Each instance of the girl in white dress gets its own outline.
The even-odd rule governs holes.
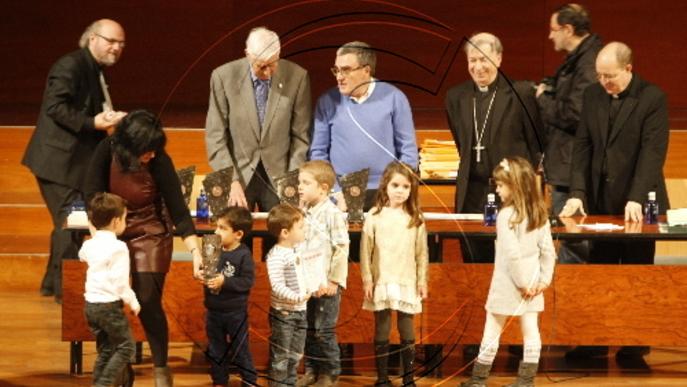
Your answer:
[[[541,348],[541,342],[538,324],[538,315],[544,308],[543,292],[551,283],[556,256],[552,240],[545,202],[536,182],[534,170],[528,161],[519,157],[503,159],[493,172],[497,192],[503,204],[497,217],[497,221],[494,271],[485,308],[487,312],[483,336],[478,357],[473,366],[472,377],[460,385],[464,387],[484,387],[499,346],[499,338],[509,316],[520,316],[520,320],[524,342],[524,357],[519,366],[517,380],[507,386],[514,387],[534,386],[534,378],[537,371]]]
[[[397,324],[401,341],[401,357],[403,368],[403,386],[414,386],[413,369],[415,337],[413,323],[413,315],[422,311],[422,300],[427,297],[427,268],[428,264],[427,235],[425,224],[419,208],[418,179],[409,165],[399,162],[392,162],[385,168],[377,194],[375,205],[366,217],[362,232],[361,241],[360,266],[363,283],[364,296],[363,309],[373,311],[375,316],[375,344],[377,379],[375,385],[390,386],[387,366],[389,350],[389,338],[391,323],[391,310],[397,310]]]

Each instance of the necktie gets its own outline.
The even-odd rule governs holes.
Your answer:
[[[103,106],[103,111],[112,111],[113,107],[110,95],[108,90],[108,86],[106,82],[102,70],[99,74],[99,78],[101,87],[105,101],[103,103],[102,108]]]
[[[264,119],[268,94],[268,81],[259,79],[258,78],[257,83],[255,90],[256,103],[259,121],[262,128]]]

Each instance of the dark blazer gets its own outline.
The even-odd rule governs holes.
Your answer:
[[[532,86],[526,82],[513,82],[515,90],[511,88],[501,74],[498,78],[498,90],[495,98],[488,139],[486,139],[485,146],[489,148],[490,165],[496,166],[504,157],[513,156],[520,156],[529,160],[536,169],[543,147],[542,126]],[[460,155],[460,162],[456,181],[455,212],[461,212],[464,204],[469,175],[469,170],[473,156],[474,136],[473,111],[474,81],[468,81],[449,89],[446,98],[446,104],[449,126]],[[522,101],[518,100],[516,91]]]
[[[601,214],[598,197],[602,174],[602,165],[605,148],[607,153],[607,176],[605,181],[607,192],[611,193],[610,204],[611,214],[623,214],[627,201],[646,202],[648,192],[655,190],[662,214],[669,206],[663,170],[667,152],[669,133],[666,95],[657,87],[641,79],[637,74],[633,74],[626,98],[609,133],[608,128],[610,97],[599,83],[589,87],[585,92],[581,119],[574,145],[571,179],[571,196],[582,199],[588,212],[594,214]]]
[[[84,48],[65,55],[54,64],[49,73],[37,124],[21,162],[37,177],[82,191],[82,182],[92,154],[97,144],[106,136],[106,132],[94,129],[94,116],[101,112],[104,98],[99,79],[100,68],[88,49]]]
[[[547,182],[557,186],[569,186],[573,143],[580,118],[583,101],[583,95],[586,88],[597,82],[595,66],[596,57],[602,46],[601,39],[596,35],[590,35],[571,53],[566,57],[565,62],[559,67],[552,81],[553,91],[542,94],[537,100],[540,110],[542,120],[545,125],[547,142],[546,148],[545,167]]]

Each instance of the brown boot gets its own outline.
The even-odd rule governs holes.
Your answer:
[[[487,387],[486,381],[487,381],[492,365],[490,364],[483,364],[476,361],[473,363],[472,376],[467,380],[461,383],[459,387]]]
[[[382,342],[375,342],[375,362],[377,373],[377,379],[375,382],[375,386],[392,386],[388,378],[388,367],[389,345],[389,341],[384,341]]]
[[[414,341],[405,341],[401,341],[401,347],[402,347],[400,355],[401,357],[403,381],[403,386],[410,387],[415,387],[416,385],[414,382],[414,370],[415,350]]]
[[[503,387],[534,387],[534,379],[536,375],[538,368],[538,363],[526,363],[522,361],[519,364],[518,372],[518,376],[515,382]]]
[[[166,367],[154,367],[153,371],[154,385],[156,387],[173,387],[173,378],[169,367],[165,366]]]

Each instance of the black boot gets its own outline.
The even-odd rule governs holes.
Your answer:
[[[522,361],[519,364],[518,372],[518,376],[515,382],[503,387],[534,387],[534,379],[536,375],[538,368],[538,363],[526,363]]]
[[[388,368],[389,346],[389,340],[375,343],[375,362],[377,373],[377,379],[374,386],[391,386],[388,376]]]
[[[414,378],[414,371],[415,351],[414,340],[405,341],[401,341],[401,355],[403,382],[403,386],[410,387],[415,387]]]
[[[492,365],[490,364],[483,364],[476,361],[473,364],[472,375],[469,379],[461,383],[459,387],[487,387],[486,381],[487,381]]]

